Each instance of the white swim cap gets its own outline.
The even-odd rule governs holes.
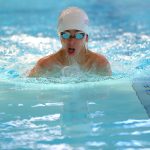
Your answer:
[[[59,17],[58,24],[58,33],[62,32],[66,30],[80,30],[86,33],[87,35],[88,33],[88,26],[89,20],[87,14],[81,9],[77,7],[68,7],[70,8],[66,9],[63,11],[62,12]]]

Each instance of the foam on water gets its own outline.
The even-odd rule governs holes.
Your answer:
[[[145,75],[149,75],[148,71],[150,66],[149,65],[150,51],[149,53],[150,37],[147,35],[141,35],[129,33],[124,33],[115,37],[110,41],[104,41],[102,38],[101,41],[90,41],[89,47],[95,52],[102,53],[107,56],[112,68],[113,74],[113,78],[121,77],[129,77],[133,78],[141,73]],[[24,34],[16,35],[4,37],[1,37],[1,42],[0,53],[2,57],[0,70],[1,74],[1,79],[6,78],[16,78],[20,77],[24,78],[29,70],[34,66],[36,61],[43,56],[53,53],[59,49],[60,45],[59,41],[49,37],[44,37],[32,36]],[[78,75],[81,77],[81,72],[77,71],[79,68],[69,70],[70,67],[65,67],[62,71],[62,75],[60,78],[64,76],[76,76],[72,74],[76,74],[77,79],[78,81]],[[100,52],[98,50],[97,45],[101,45]],[[55,76],[53,80],[56,80]],[[58,77],[58,82],[60,81]],[[88,75],[91,76],[93,75]]]

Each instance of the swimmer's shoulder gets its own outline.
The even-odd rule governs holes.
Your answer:
[[[88,57],[94,61],[95,62],[99,64],[105,64],[109,63],[107,59],[104,55],[97,53],[94,52],[90,50],[88,50]]]
[[[44,72],[50,71],[54,68],[53,67],[56,63],[57,58],[58,56],[57,57],[58,53],[57,55],[58,52],[51,54],[47,56],[45,56],[39,59],[36,64],[33,68],[29,73],[28,76],[31,77],[38,77],[43,75],[44,74],[46,73]]]
[[[105,74],[106,72],[106,75],[111,75],[111,67],[109,62],[105,56],[101,54],[90,51],[89,52],[90,56],[93,61],[93,62],[95,65],[98,71],[99,70],[101,73],[102,69]]]
[[[28,77],[38,77],[42,75],[45,71],[47,62],[48,56],[44,56],[46,57],[41,58],[37,61],[35,65],[30,71],[28,75]]]
[[[43,57],[42,58],[38,60],[37,64],[39,67],[46,68],[50,67],[55,64],[59,56],[59,52],[60,54],[59,50],[58,52],[51,54],[47,56]]]

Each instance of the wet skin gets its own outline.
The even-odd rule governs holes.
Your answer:
[[[109,63],[107,59],[103,55],[95,53],[87,49],[85,45],[86,45],[86,42],[88,42],[88,35],[85,34],[84,38],[79,40],[79,39],[74,38],[75,33],[80,32],[82,32],[78,30],[66,30],[66,31],[71,33],[72,38],[66,39],[62,39],[64,38],[60,37],[61,45],[62,43],[62,48],[52,55],[46,56],[40,59],[32,70],[30,71],[29,76],[30,77],[40,77],[46,74],[46,72],[51,72],[53,75],[53,71],[54,72],[60,71],[63,67],[75,64],[79,65],[80,68],[85,71],[89,71],[100,75],[106,76],[110,76],[111,74],[111,68]]]

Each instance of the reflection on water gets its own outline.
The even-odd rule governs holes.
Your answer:
[[[80,137],[88,135],[91,129],[90,128],[90,122],[88,116],[88,97],[85,96],[84,90],[80,89],[75,89],[69,93],[69,95],[66,100],[64,100],[63,110],[62,114],[62,118],[63,134],[69,137],[75,137],[80,135]],[[81,98],[82,96],[82,101],[80,100]]]
[[[52,88],[41,90],[35,89],[31,90],[23,89],[17,89],[13,88],[10,90],[1,90],[1,95],[0,99],[1,103],[0,108],[1,111],[0,116],[0,140],[1,149],[20,148],[40,149],[65,148],[69,150],[75,148],[80,149],[97,149],[104,148],[108,149],[113,148],[113,149],[120,148],[141,148],[144,146],[150,146],[150,144],[148,140],[150,135],[150,122],[145,115],[145,113],[141,105],[137,103],[137,99],[133,99],[134,95],[127,93],[131,90],[124,84],[125,88],[118,91],[119,89],[114,87],[121,85],[111,84],[109,82],[106,84],[97,85],[87,84],[87,87],[80,84],[77,86],[71,87],[71,86],[60,88]],[[122,100],[118,100],[118,93],[122,98]],[[128,94],[128,99],[124,96]],[[144,117],[146,119],[140,119]]]

